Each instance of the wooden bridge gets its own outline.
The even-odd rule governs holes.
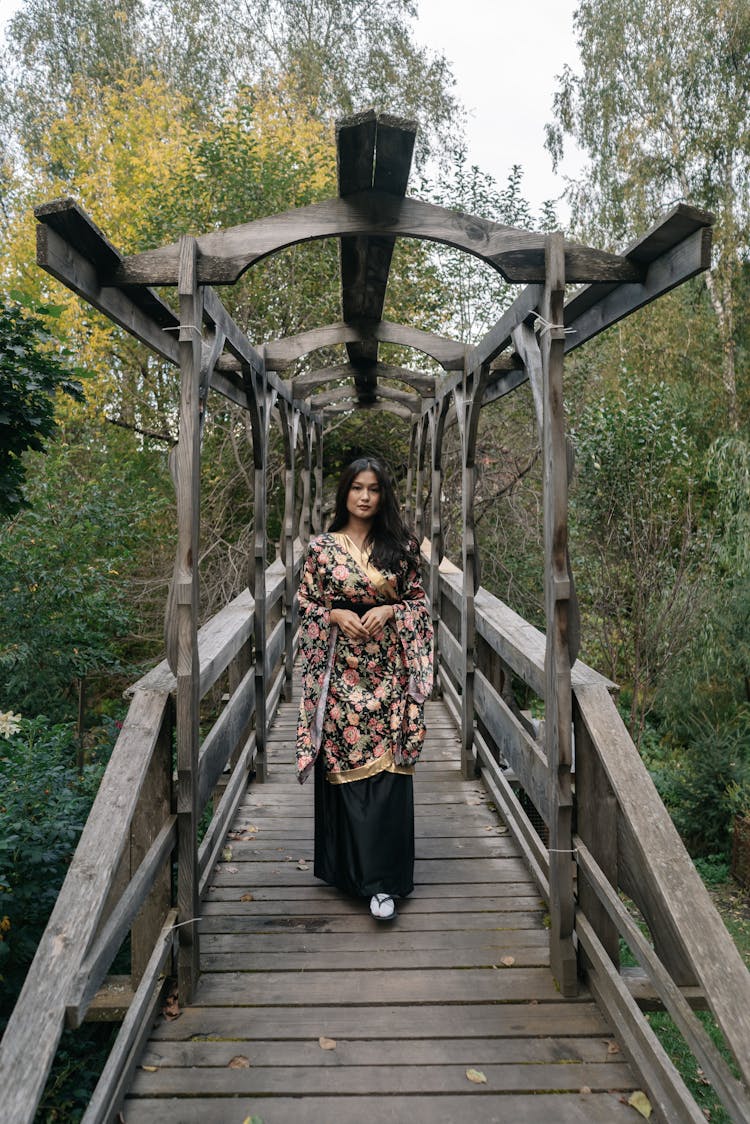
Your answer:
[[[601,1121],[635,1118],[630,1095],[645,1090],[658,1121],[705,1121],[642,1011],[666,1008],[734,1121],[750,1121],[750,978],[662,806],[612,700],[613,685],[577,660],[578,614],[567,549],[567,482],[570,465],[562,403],[564,354],[709,265],[710,216],[681,204],[620,256],[445,210],[405,196],[415,131],[413,124],[370,112],[339,124],[339,198],[130,257],[123,257],[71,199],[38,209],[39,264],[181,370],[180,437],[171,465],[177,494],[177,553],[167,615],[166,660],[132,688],[130,709],[70,869],[0,1049],[4,1121],[32,1121],[64,1024],[75,1027],[94,1012],[121,1018],[121,1027],[84,1120],[242,1121],[456,1120]],[[431,739],[417,781],[417,889],[388,928],[311,877],[311,799],[290,775],[297,584],[306,539],[322,526],[324,419],[355,408],[392,411],[412,427],[406,500],[420,536],[436,639],[439,692],[431,706]],[[539,632],[481,586],[473,525],[476,432],[481,409],[530,381],[544,458],[546,632]],[[252,585],[199,628],[199,439],[212,391],[248,410],[252,424],[256,506]],[[381,319],[395,237],[435,239],[473,254],[525,289],[476,347]],[[212,285],[232,283],[255,262],[291,244],[327,237],[341,241],[342,322],[254,347],[225,310]],[[460,569],[443,558],[440,502],[443,435],[457,424],[462,454],[464,535]],[[279,557],[270,566],[265,513],[270,425],[280,425],[286,463],[286,511]],[[692,1012],[709,1006],[736,1062],[736,1078]],[[544,705],[543,737],[517,706],[512,681],[522,681]],[[428,358],[415,370],[378,361],[380,343],[412,347]],[[334,344],[346,349],[346,361],[321,369],[309,356]],[[223,701],[209,732],[201,732],[201,702],[211,693]],[[125,980],[107,974],[128,937],[132,970]],[[171,975],[178,979],[179,1019],[161,1016]],[[178,313],[154,292],[152,285],[177,286]],[[621,940],[641,967],[620,968]]]

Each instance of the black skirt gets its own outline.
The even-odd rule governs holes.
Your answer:
[[[314,875],[349,895],[368,898],[379,891],[403,898],[413,890],[414,845],[413,777],[409,775],[382,772],[361,780],[333,785],[326,780],[323,763],[320,757],[315,765],[315,824]]]

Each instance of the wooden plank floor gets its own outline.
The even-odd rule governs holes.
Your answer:
[[[218,866],[205,906],[201,945],[202,975],[194,1002],[177,1020],[156,1024],[124,1108],[126,1124],[177,1122],[181,1124],[242,1124],[250,1116],[267,1124],[369,1122],[508,1122],[554,1124],[634,1120],[626,1101],[638,1082],[613,1041],[612,1031],[588,996],[562,1001],[549,970],[544,907],[514,845],[479,783],[460,780],[459,747],[450,718],[440,703],[428,703],[428,744],[415,781],[417,853],[414,892],[390,924],[371,919],[366,902],[349,899],[315,880],[312,873],[313,785],[298,786],[292,764],[297,702],[282,705],[269,746],[269,782],[249,788],[230,835],[231,859]],[[466,1069],[480,1070],[487,1082],[472,1083]]]

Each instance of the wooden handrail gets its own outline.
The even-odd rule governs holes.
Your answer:
[[[25,1124],[33,1120],[66,1018],[72,1027],[79,1025],[131,926],[167,870],[176,852],[177,820],[171,811],[173,699],[177,683],[165,660],[129,689],[130,707],[55,906],[0,1046],[0,1086],[3,1090],[3,1124]],[[229,670],[231,696],[200,747],[197,786],[198,805],[202,812],[228,764],[232,770],[199,849],[198,878],[201,897],[250,773],[255,753],[256,668],[247,652],[254,633],[254,599],[246,589],[200,628],[198,639],[201,697]],[[132,1008],[121,1028],[86,1119],[103,1121],[125,1086],[124,1076],[151,1021],[160,990],[160,976],[179,937],[181,919],[170,905],[169,889],[139,937],[146,950]],[[266,569],[266,612],[276,623],[266,626],[269,639],[263,662],[266,691],[266,722],[272,720],[285,680],[285,620],[276,621],[281,608],[293,614],[291,633],[293,645],[299,643],[293,590],[285,593],[289,572],[295,583],[303,557],[298,541],[289,571],[280,559]],[[140,836],[144,822],[149,830],[146,842]]]
[[[689,1010],[685,993],[699,987],[734,1055],[745,1083],[750,1085],[750,975],[680,839],[613,701],[615,684],[577,660],[572,669],[575,735],[575,790],[578,837],[571,858],[578,866],[576,929],[581,969],[607,1010],[667,1120],[699,1120],[700,1112],[636,1006],[627,975],[618,973],[618,937],[624,936],[646,969],[654,989],[677,1022],[707,1073],[716,1074],[715,1088],[734,1120],[750,1119],[748,1092],[733,1079]],[[531,736],[526,722],[509,704],[503,682],[512,671],[543,701],[545,693],[545,636],[482,587],[475,594],[476,631],[483,643],[478,646],[474,684],[476,761],[493,796],[514,833],[544,896],[549,893],[550,855],[515,792],[520,788],[545,822],[548,814],[549,771],[543,743]],[[454,566],[441,564],[439,576],[439,678],[455,718],[461,710],[460,664],[449,624],[461,609],[462,575]],[[634,925],[618,896],[623,893],[635,901],[651,931],[653,950]]]

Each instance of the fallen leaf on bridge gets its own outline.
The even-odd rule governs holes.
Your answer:
[[[249,902],[254,900],[252,893],[246,893],[241,896],[240,901],[245,902]]]
[[[158,1072],[158,1067],[150,1065],[141,1065],[141,1069],[147,1072]]]
[[[487,1083],[487,1077],[483,1072],[473,1068],[471,1068],[466,1070],[466,1076],[470,1082],[480,1084]]]
[[[241,1055],[232,1057],[228,1064],[228,1068],[238,1069],[249,1068],[250,1062],[248,1058]]]
[[[336,1048],[336,1040],[334,1039],[323,1036],[321,1036],[318,1041],[321,1049],[328,1050],[332,1050]]]
[[[646,1119],[650,1118],[652,1111],[651,1103],[645,1093],[639,1090],[635,1090],[631,1095],[627,1103]]]
[[[616,1054],[620,1052],[620,1048],[616,1041],[612,1040],[607,1042],[607,1053],[611,1055],[612,1054]]]
[[[233,854],[231,846],[226,846],[222,851],[221,857],[223,862],[230,862]]]
[[[512,956],[508,956],[501,958],[500,963],[506,967],[509,967],[515,964],[515,958]]]

